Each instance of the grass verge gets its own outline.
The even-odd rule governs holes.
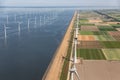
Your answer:
[[[64,62],[61,74],[60,79],[61,80],[67,80],[67,78],[69,67],[69,61],[71,53],[72,47],[72,42],[70,42],[74,39],[73,38],[74,31],[72,31],[71,38],[70,39],[69,46],[67,52],[67,56],[65,57],[69,59],[65,59]]]

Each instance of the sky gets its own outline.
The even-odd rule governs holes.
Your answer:
[[[120,0],[0,0],[0,6],[120,6]]]

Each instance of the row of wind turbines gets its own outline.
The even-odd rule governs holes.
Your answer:
[[[26,22],[27,24],[26,29],[27,27],[28,31],[29,33],[30,31],[31,27],[30,29],[32,23],[33,25],[34,23],[34,28],[39,27],[40,27],[44,26],[49,25],[55,22],[56,19],[58,14],[57,13],[53,13],[53,15],[42,15],[36,16],[35,14],[35,16],[31,18],[27,18]],[[3,27],[4,31],[3,29],[4,35],[4,39],[6,45],[7,43],[7,35],[8,37],[7,29],[10,28],[9,25],[11,23],[9,19],[10,18],[9,15],[6,15],[6,21],[3,25],[4,29]],[[20,25],[25,23],[23,21],[19,21],[17,18],[17,16],[15,13],[13,17],[14,17],[14,23],[17,23],[18,36],[20,37],[21,32],[22,28],[20,27],[25,27]]]
[[[77,80],[80,80],[80,77],[77,71],[75,63],[76,65],[77,61],[77,45],[78,39],[77,41],[78,37],[79,27],[78,28],[79,22],[79,13],[77,11],[77,25],[75,27],[74,34],[75,32],[74,39],[74,43],[73,52],[74,50],[73,55],[73,60],[72,58],[73,62],[72,60],[72,66],[70,70],[70,80],[75,80],[75,74],[77,78]]]

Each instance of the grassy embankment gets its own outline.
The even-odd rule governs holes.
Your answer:
[[[75,31],[72,31],[71,36],[69,43],[69,46],[67,51],[67,55],[65,60],[63,66],[60,78],[60,80],[67,80],[67,77],[69,68],[69,64],[70,58],[72,47],[72,43],[74,32]]]

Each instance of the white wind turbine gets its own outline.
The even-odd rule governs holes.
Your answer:
[[[7,14],[6,19],[8,25],[9,20],[9,16]]]
[[[35,22],[34,20],[35,24],[34,26],[36,29],[37,19],[35,15],[35,17]]]
[[[77,38],[74,38],[74,46],[73,59],[73,65],[71,69],[70,70],[70,77],[71,75],[70,80],[74,80],[74,74],[75,74],[78,80],[80,80],[80,77],[78,73],[75,65],[77,62],[77,54],[76,56],[77,52]]]
[[[20,38],[21,29],[21,26],[20,26],[22,22],[18,22],[18,34]]]
[[[40,17],[40,27],[41,25],[41,15]]]
[[[5,24],[4,25],[4,39],[5,47],[7,44],[7,28]]]
[[[30,30],[30,20],[28,18],[28,33]]]
[[[6,40],[7,36],[6,25],[4,23],[4,37]]]
[[[17,19],[16,17],[16,13],[14,16],[15,23]]]
[[[73,65],[71,69],[70,70],[70,77],[71,75],[70,79],[73,80],[74,80],[74,74],[75,74],[78,80],[80,80],[80,77],[78,73],[75,65],[77,62],[77,44],[78,32],[79,28],[78,30],[78,20],[79,22],[78,17],[77,15],[77,26],[75,31],[76,35],[75,33],[74,43],[74,47],[73,60]]]

